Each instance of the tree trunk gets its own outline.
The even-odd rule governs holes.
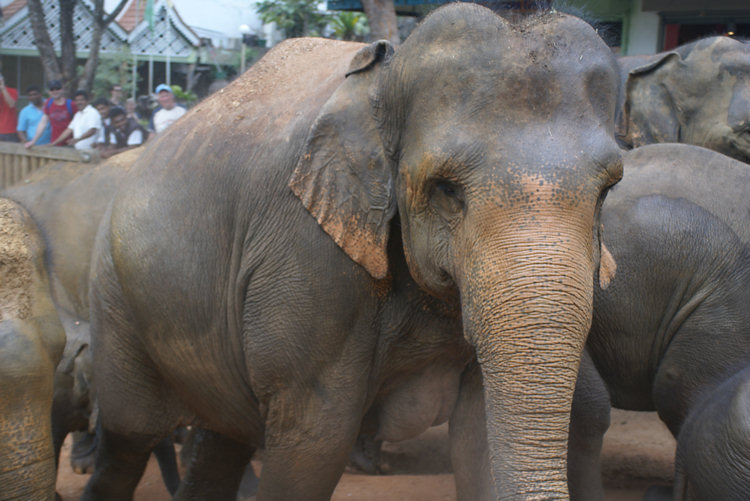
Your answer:
[[[60,42],[61,54],[60,58],[64,87],[69,97],[76,90],[77,80],[76,62],[75,55],[76,50],[75,39],[73,29],[73,17],[75,6],[77,0],[59,0],[59,10]]]
[[[54,46],[46,26],[44,11],[41,0],[28,0],[29,12],[36,43],[41,59],[46,80],[62,80],[67,95],[71,95],[78,88],[91,90],[99,59],[99,51],[103,34],[108,25],[118,16],[126,4],[128,0],[121,0],[113,11],[107,16],[104,11],[104,0],[94,0],[94,27],[87,61],[80,79],[77,74],[76,54],[76,47],[74,33],[74,11],[77,0],[59,0],[60,52],[59,59],[55,51]]]
[[[59,62],[55,53],[54,46],[46,27],[44,12],[42,7],[41,0],[29,0],[28,4],[29,14],[36,45],[40,56],[46,80],[62,80],[62,73]]]
[[[362,0],[362,4],[369,23],[371,32],[370,36],[374,40],[384,39],[395,45],[400,44],[400,37],[398,32],[397,19],[393,0]]]

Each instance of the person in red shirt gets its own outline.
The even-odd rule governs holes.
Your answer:
[[[20,142],[16,133],[17,123],[17,116],[16,103],[18,96],[17,90],[6,86],[2,75],[0,73],[0,141],[13,142]]]
[[[62,84],[56,80],[51,80],[48,86],[50,97],[44,104],[44,114],[37,128],[37,133],[33,139],[23,144],[27,148],[32,147],[40,137],[47,123],[51,123],[51,137],[50,141],[53,142],[66,130],[72,119],[75,113],[75,107],[70,99],[66,99],[63,93]]]

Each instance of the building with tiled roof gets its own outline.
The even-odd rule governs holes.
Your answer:
[[[155,0],[153,10],[153,26],[144,15],[146,0],[130,0],[118,17],[103,33],[100,49],[102,55],[121,52],[124,46],[132,53],[135,68],[142,77],[140,93],[147,93],[159,83],[180,83],[184,88],[198,59],[201,39],[181,18],[172,4],[166,0]],[[0,68],[7,82],[21,91],[31,84],[44,84],[44,77],[30,22],[27,0],[14,0],[9,4],[2,7],[2,23],[0,27]],[[76,57],[86,59],[93,30],[93,3],[89,0],[76,1],[74,13],[74,35],[76,39]],[[59,52],[59,3],[55,0],[42,0],[45,13],[45,19],[50,36]]]

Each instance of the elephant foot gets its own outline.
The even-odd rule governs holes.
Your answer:
[[[248,501],[253,499],[257,492],[259,483],[259,479],[256,475],[251,464],[249,462],[245,469],[238,491],[237,501]]]
[[[96,436],[87,432],[73,432],[73,442],[70,459],[71,469],[78,474],[89,474],[94,472],[94,460],[98,442]]]
[[[374,475],[387,473],[390,469],[389,465],[382,463],[380,451],[381,451],[382,441],[375,440],[373,436],[359,436],[350,457],[349,468],[358,471]]]
[[[673,498],[673,490],[671,486],[650,486],[644,494],[643,501],[671,501]]]

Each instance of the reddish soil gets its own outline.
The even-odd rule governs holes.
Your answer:
[[[417,438],[396,444],[385,444],[383,456],[390,468],[390,475],[374,476],[346,472],[333,495],[333,501],[455,501],[455,490],[448,457],[447,426],[443,425],[432,429]],[[665,427],[653,413],[613,411],[611,427],[606,436],[603,453],[603,463],[606,491],[606,501],[640,501],[646,488],[655,484],[667,484],[671,481],[675,442]],[[75,474],[70,468],[68,457],[70,444],[68,440],[64,447],[58,479],[58,491],[65,501],[77,500],[89,476]],[[169,501],[170,497],[163,485],[156,461],[152,458],[135,495],[135,501]]]

